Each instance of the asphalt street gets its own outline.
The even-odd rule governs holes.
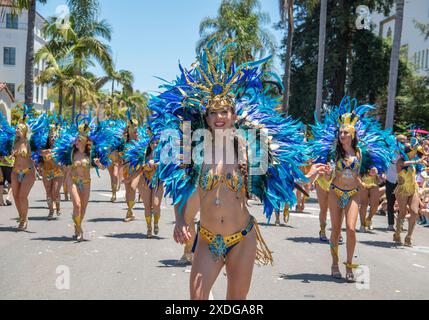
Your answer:
[[[16,221],[17,213],[15,207],[0,207],[0,299],[150,299],[175,300],[188,299],[190,266],[177,266],[177,261],[182,255],[183,249],[173,241],[174,215],[170,199],[164,199],[159,237],[147,239],[142,203],[136,205],[137,220],[128,224],[121,222],[126,213],[123,186],[118,196],[119,203],[110,203],[109,181],[107,172],[101,172],[101,178],[93,176],[91,199],[83,227],[87,241],[78,244],[72,239],[73,227],[71,216],[71,202],[62,202],[63,215],[54,221],[47,221],[47,208],[42,181],[37,181],[31,193],[28,232],[16,233]],[[254,203],[250,207],[251,213],[260,220],[262,234],[273,253],[274,266],[255,267],[249,299],[299,300],[326,299],[427,299],[429,295],[429,228],[418,226],[415,232],[413,248],[395,247],[392,241],[392,232],[387,232],[387,218],[379,215],[374,218],[374,230],[370,233],[358,233],[355,262],[362,266],[356,272],[361,282],[349,285],[342,280],[333,280],[330,275],[331,262],[329,244],[319,242],[318,204],[313,197],[307,205],[305,214],[292,213],[290,221],[286,226],[267,225],[262,213],[262,206]],[[221,273],[212,291],[212,299],[224,300],[226,292],[226,277]],[[341,261],[346,260],[345,245],[340,248]],[[341,265],[341,270],[345,275],[345,269]]]

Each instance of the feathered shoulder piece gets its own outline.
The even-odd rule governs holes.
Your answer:
[[[92,146],[96,131],[96,127],[95,118],[92,118],[91,114],[89,115],[78,114],[75,118],[73,123],[69,125],[64,126],[60,132],[59,136],[56,141],[54,146],[53,153],[55,159],[58,164],[62,166],[68,166],[72,165],[72,156],[73,150],[77,140],[79,139],[90,146]]]
[[[236,66],[230,58],[229,50],[235,49],[235,43],[229,43],[214,54],[210,44],[200,54],[190,70],[185,69],[179,64],[180,74],[174,82],[162,85],[163,92],[150,100],[149,107],[153,113],[151,120],[153,133],[161,135],[160,147],[162,151],[156,176],[165,183],[166,193],[172,196],[174,204],[180,204],[181,209],[197,187],[202,173],[202,166],[196,163],[189,154],[199,144],[193,140],[185,141],[184,136],[200,129],[207,129],[205,118],[207,111],[219,109],[228,106],[233,108],[238,117],[235,127],[240,134],[248,153],[246,162],[249,172],[247,183],[248,194],[259,197],[264,203],[266,216],[269,216],[273,210],[279,210],[286,204],[292,204],[296,201],[293,192],[295,183],[305,178],[299,168],[307,159],[302,128],[302,124],[276,112],[280,99],[271,97],[268,93],[264,79],[265,75],[261,67],[269,58]],[[262,173],[255,173],[261,165],[265,168]]]
[[[361,174],[365,174],[373,167],[377,168],[380,174],[386,171],[394,157],[396,146],[395,139],[390,130],[383,130],[379,122],[367,114],[376,107],[369,105],[358,105],[357,99],[350,99],[350,97],[345,97],[339,106],[332,109],[327,112],[323,122],[315,121],[315,125],[311,126],[313,140],[309,142],[311,157],[315,163],[326,163],[333,161],[338,157],[336,153],[339,134],[340,129],[345,129],[349,131],[353,138],[357,139],[362,158]]]
[[[0,156],[9,156],[12,152],[14,142],[15,138],[15,130],[8,122],[1,112],[0,113]]]
[[[138,134],[138,138],[125,145],[124,154],[123,158],[125,164],[127,164],[132,168],[137,169],[146,164],[146,157],[147,149],[151,140],[150,126],[146,125],[147,126],[142,126],[137,128]]]

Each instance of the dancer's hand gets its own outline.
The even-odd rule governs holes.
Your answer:
[[[312,165],[310,170],[306,177],[311,180],[317,176],[317,175],[329,173],[329,166],[327,169],[327,166],[323,164],[316,164]]]
[[[94,162],[97,166],[99,168],[102,170],[105,170],[105,166],[101,164],[100,159],[98,158],[94,158]]]
[[[176,243],[178,243],[182,245],[186,244],[191,238],[191,235],[189,226],[185,221],[183,218],[176,220],[176,223],[173,236]]]

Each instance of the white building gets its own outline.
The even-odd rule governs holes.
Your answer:
[[[426,41],[424,36],[416,26],[416,21],[427,25],[429,22],[429,0],[405,0],[402,39],[402,46],[407,52],[409,63],[410,61],[419,75],[429,75],[429,39]],[[376,24],[376,32],[384,38],[391,37],[393,39],[395,28],[395,23],[396,9],[394,5],[388,17],[374,12],[371,17],[372,23]]]
[[[25,99],[24,93],[25,75],[25,66],[28,13],[25,9],[20,15],[12,15],[12,11],[10,5],[10,0],[0,0],[0,82],[6,83],[16,102],[21,104]],[[48,104],[51,109],[51,105],[48,100],[48,87],[45,85],[35,85],[34,90],[34,100],[35,108],[43,111]],[[45,20],[41,15],[36,14],[34,51],[36,52],[46,43],[42,36],[42,30]],[[43,61],[35,65],[35,75],[45,68]],[[10,109],[14,106],[6,106]]]
[[[0,113],[8,120],[9,124],[11,120],[11,110],[10,106],[11,106],[15,103],[13,96],[8,87],[5,83],[0,82]]]

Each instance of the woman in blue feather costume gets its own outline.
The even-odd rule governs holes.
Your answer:
[[[425,153],[423,148],[417,139],[413,137],[410,142],[405,145],[401,145],[399,149],[400,157],[397,162],[398,180],[398,184],[394,192],[399,206],[399,214],[396,220],[396,229],[392,240],[397,244],[403,244],[404,246],[413,247],[412,238],[418,216],[420,204],[419,186],[416,179],[417,173],[422,171],[423,167],[427,164],[427,160],[429,155]],[[403,230],[403,225],[407,214],[409,214],[407,235],[402,243],[401,234]]]
[[[87,207],[90,195],[91,179],[90,170],[93,166],[97,168],[104,169],[108,166],[108,157],[110,150],[106,142],[110,140],[109,131],[100,132],[97,128],[95,121],[92,117],[78,114],[73,124],[63,129],[55,143],[53,154],[58,165],[68,167],[70,172],[67,183],[73,205],[73,219],[75,226],[75,233],[74,237],[80,242],[84,241],[84,233],[82,228],[82,224],[85,217]]]
[[[153,234],[158,235],[160,230],[159,223],[161,216],[161,206],[164,190],[163,186],[155,175],[158,165],[158,159],[159,159],[157,146],[159,141],[159,136],[152,133],[150,125],[139,128],[138,139],[132,142],[126,146],[126,150],[124,156],[124,161],[135,173],[139,180],[138,185],[139,190],[145,209],[145,218],[147,225],[147,237],[152,238]]]
[[[283,209],[286,204],[293,205],[295,201],[294,189],[296,182],[305,181],[305,177],[299,168],[307,159],[299,122],[282,116],[274,110],[280,101],[269,96],[263,82],[264,75],[260,67],[267,59],[236,66],[229,58],[229,52],[235,45],[231,42],[212,56],[210,44],[201,54],[189,72],[180,66],[181,74],[174,82],[163,86],[164,92],[150,100],[149,106],[154,114],[151,123],[153,132],[160,135],[160,160],[156,175],[164,182],[167,195],[171,196],[177,212],[174,238],[177,243],[186,244],[190,239],[189,225],[185,222],[193,220],[184,218],[188,201],[195,192],[200,198],[200,223],[191,273],[190,288],[191,299],[208,299],[210,291],[222,268],[226,266],[228,281],[227,299],[246,299],[249,290],[255,261],[265,264],[272,263],[272,254],[263,240],[255,218],[251,216],[247,208],[247,200],[254,195],[264,203],[264,213],[269,219],[273,211]]]
[[[60,190],[63,183],[64,173],[63,169],[56,163],[52,153],[55,143],[55,141],[58,137],[60,130],[60,122],[56,115],[50,118],[45,115],[42,115],[44,128],[47,131],[42,138],[42,149],[39,153],[37,162],[41,170],[45,189],[47,202],[49,210],[48,219],[49,221],[54,219],[54,212],[58,216],[62,215],[60,205],[61,201],[60,196]]]
[[[99,124],[99,129],[102,133],[106,130],[112,133],[108,135],[112,138],[109,142],[109,146],[112,151],[109,157],[109,161],[110,165],[107,167],[110,176],[112,193],[111,202],[115,203],[117,198],[116,194],[120,189],[120,171],[122,164],[122,160],[121,155],[123,151],[125,145],[125,141],[124,137],[126,128],[127,126],[125,121],[118,119],[111,118],[105,120]]]
[[[331,164],[331,175],[325,177],[326,181],[331,181],[328,201],[331,218],[332,228],[330,243],[333,262],[332,267],[332,276],[337,279],[342,277],[339,268],[339,262],[338,245],[344,213],[346,218],[347,232],[347,247],[346,280],[353,283],[355,279],[353,269],[359,267],[352,263],[356,244],[356,226],[359,209],[359,191],[362,186],[361,177],[365,175],[374,176],[384,173],[392,161],[396,146],[394,138],[389,130],[382,130],[379,124],[373,118],[368,115],[369,111],[373,110],[375,106],[365,105],[358,106],[357,100],[345,97],[340,106],[327,113],[323,123],[316,122],[313,128],[314,139],[310,143],[312,158],[317,163]]]
[[[135,220],[136,218],[133,211],[136,201],[136,193],[138,188],[141,197],[143,194],[142,184],[140,182],[141,171],[138,162],[145,158],[145,153],[148,142],[148,136],[146,131],[146,127],[141,126],[139,119],[128,110],[127,113],[127,126],[125,130],[125,145],[122,157],[123,157],[123,174],[125,189],[125,196],[128,209],[124,222],[128,223]],[[142,152],[134,152],[138,150]]]
[[[18,123],[15,129],[10,126],[5,119],[1,118],[0,137],[0,156],[5,157],[11,157],[14,162],[11,177],[12,192],[19,216],[19,223],[18,230],[23,231],[27,230],[28,222],[28,197],[36,178],[36,169],[34,161],[37,161],[38,155],[43,145],[43,141],[47,136],[44,119],[43,117],[35,118],[32,110],[25,105],[19,107],[22,113]]]

